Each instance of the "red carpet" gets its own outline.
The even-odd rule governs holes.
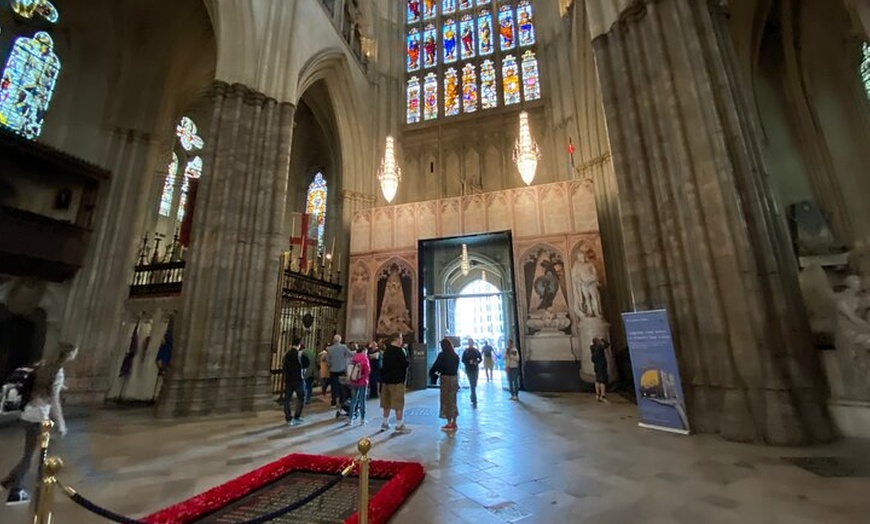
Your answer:
[[[153,524],[192,524],[203,518],[243,499],[258,490],[276,482],[295,471],[303,471],[327,475],[338,474],[351,462],[351,458],[300,454],[291,454],[285,457],[196,496],[147,516],[140,520]],[[383,484],[369,500],[369,522],[373,524],[386,523],[423,480],[424,470],[420,463],[374,460],[369,463],[371,479],[379,479]],[[356,524],[359,516],[355,513],[345,520],[343,524]],[[327,499],[334,488],[321,496]],[[283,500],[282,504],[289,504],[294,500]],[[283,518],[292,518],[292,512]]]

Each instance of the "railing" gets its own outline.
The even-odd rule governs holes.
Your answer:
[[[108,520],[124,524],[145,524],[138,520],[127,517],[104,508],[85,498],[70,486],[66,486],[57,478],[64,465],[62,459],[48,454],[53,422],[46,420],[41,424],[39,466],[40,477],[36,498],[32,507],[34,512],[32,520],[33,524],[52,524],[55,486],[60,486],[63,493],[75,503],[86,510]],[[369,499],[369,471],[370,461],[368,454],[371,449],[371,440],[365,437],[358,441],[357,446],[360,456],[352,461],[341,473],[307,496],[268,514],[263,514],[238,524],[262,524],[286,515],[318,498],[351,474],[354,470],[358,468],[359,486],[357,513],[359,524],[368,524],[370,508]]]
[[[130,287],[130,297],[160,296],[181,294],[183,275],[185,264],[183,260],[174,262],[156,263],[136,266],[132,283]]]

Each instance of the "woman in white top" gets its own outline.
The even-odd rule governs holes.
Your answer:
[[[30,398],[19,419],[25,428],[25,442],[23,458],[19,462],[0,483],[4,488],[10,491],[5,505],[13,505],[26,503],[31,499],[26,491],[21,487],[21,483],[30,466],[33,457],[39,446],[39,438],[42,421],[52,419],[56,422],[58,431],[62,436],[68,433],[60,402],[60,393],[64,386],[64,378],[63,365],[75,358],[78,350],[75,346],[62,342],[58,344],[58,352],[54,359],[40,364],[36,369],[33,389]]]
[[[507,373],[511,400],[518,400],[518,396],[520,384],[520,356],[519,351],[515,346],[513,341],[509,340],[504,356],[505,366]]]

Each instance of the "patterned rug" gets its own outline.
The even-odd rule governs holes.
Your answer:
[[[142,521],[151,524],[229,524],[253,519],[280,509],[313,493],[330,483],[353,459],[342,457],[330,457],[315,455],[292,454],[192,498],[147,516]],[[369,523],[386,523],[423,480],[424,470],[420,463],[375,460],[370,462]],[[312,501],[270,522],[274,523],[353,524],[358,523],[357,506],[359,478],[353,473]]]

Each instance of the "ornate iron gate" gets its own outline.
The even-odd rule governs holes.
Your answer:
[[[322,267],[312,269],[307,272],[300,272],[290,263],[292,253],[285,253],[282,257],[282,269],[278,284],[277,296],[278,304],[274,326],[271,361],[271,385],[273,394],[283,394],[284,384],[282,369],[282,359],[295,337],[300,337],[307,348],[312,348],[317,355],[330,342],[337,330],[338,322],[338,315],[343,303],[341,299],[342,286],[338,284],[340,272],[333,272]]]

